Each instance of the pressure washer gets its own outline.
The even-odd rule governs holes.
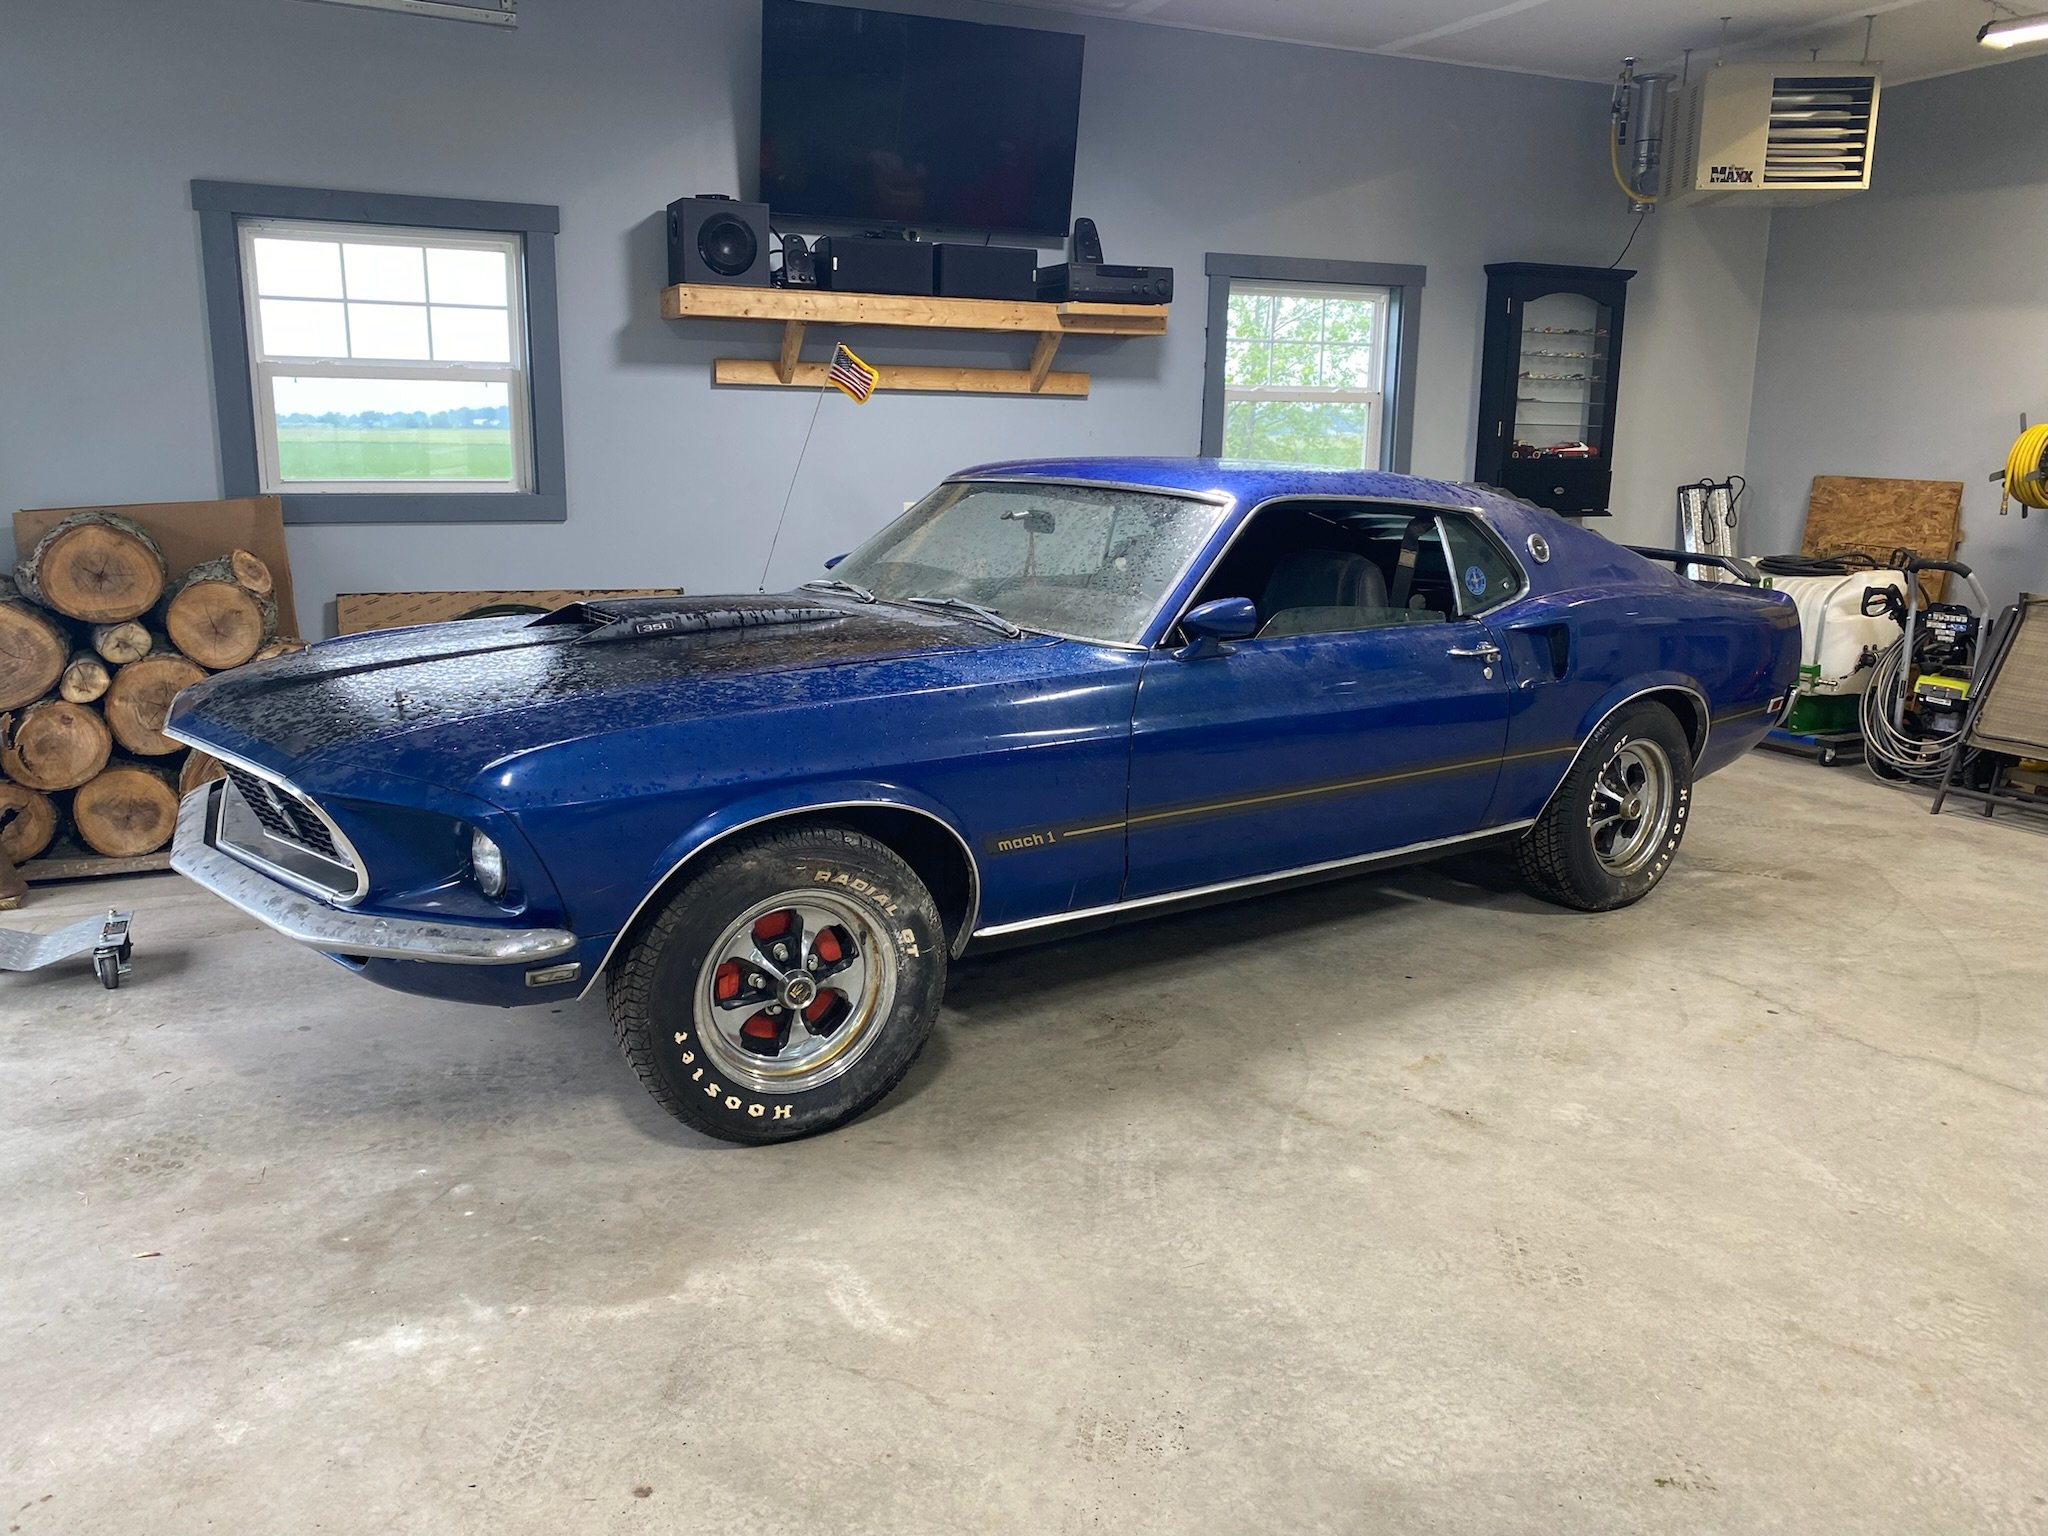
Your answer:
[[[1966,564],[1920,557],[1911,550],[1897,549],[1883,563],[1863,551],[1848,551],[1824,557],[1766,556],[1755,562],[1771,585],[1793,597],[1802,622],[1802,667],[1791,700],[1765,745],[1809,755],[1826,767],[1859,756],[1877,777],[1893,782],[1936,783],[1959,744],[1977,656],[1989,637],[1988,599]],[[1939,570],[1967,583],[1978,608],[1928,599],[1919,578]]]

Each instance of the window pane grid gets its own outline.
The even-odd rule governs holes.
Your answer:
[[[1335,467],[1370,467],[1379,463],[1385,320],[1390,296],[1387,290],[1314,285],[1260,285],[1233,282],[1227,300],[1223,451],[1227,456]]]
[[[531,483],[531,447],[520,316],[517,238],[334,225],[244,221],[242,248],[263,485],[268,490],[524,491]]]

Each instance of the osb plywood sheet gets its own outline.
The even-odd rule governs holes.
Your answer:
[[[1924,558],[1953,559],[1959,539],[1963,482],[1894,479],[1848,476],[1814,476],[1800,553],[1817,556],[1858,549],[1883,562],[1895,548],[1909,548]],[[1931,600],[1940,600],[1947,584],[1946,573],[1923,573],[1921,584]]]
[[[1971,744],[2029,756],[2048,753],[2048,598],[2023,598],[2016,631],[1995,674],[1991,678],[1971,735]]]
[[[300,636],[279,500],[275,495],[211,501],[20,510],[13,515],[16,550],[24,554],[63,519],[81,511],[109,511],[129,518],[150,533],[162,550],[173,582],[193,566],[242,547],[259,557],[271,571],[280,635]]]
[[[442,622],[461,618],[480,608],[513,605],[547,611],[579,601],[613,598],[681,595],[681,588],[667,589],[602,589],[498,590],[340,594],[336,600],[337,630],[342,636],[372,630]]]

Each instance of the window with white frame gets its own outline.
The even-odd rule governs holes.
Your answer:
[[[521,234],[243,217],[237,223],[261,488],[267,492],[528,492],[535,486]]]
[[[1226,457],[1302,465],[1378,469],[1387,462],[1384,444],[1393,361],[1389,320],[1393,294],[1388,288],[1230,278],[1223,353],[1222,452]]]

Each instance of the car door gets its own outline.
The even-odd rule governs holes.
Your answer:
[[[1499,772],[1506,734],[1508,687],[1495,638],[1483,621],[1460,617],[1443,622],[1394,624],[1345,632],[1271,636],[1236,643],[1220,654],[1160,648],[1145,665],[1135,708],[1128,818],[1126,900],[1316,865],[1458,836],[1481,826]]]

